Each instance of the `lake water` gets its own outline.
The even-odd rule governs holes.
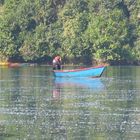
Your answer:
[[[104,72],[101,78],[94,78],[96,79],[88,78],[54,78],[50,68],[46,66],[38,66],[34,67],[26,67],[14,68],[0,67],[0,140],[139,140],[140,138],[140,67],[132,66],[109,66]]]

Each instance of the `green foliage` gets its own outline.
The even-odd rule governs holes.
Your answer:
[[[46,59],[58,54],[65,58],[72,59],[80,58],[84,58],[88,59],[92,62],[92,59],[108,61],[122,61],[126,60],[135,61],[139,61],[140,57],[139,50],[140,29],[139,23],[140,25],[138,14],[140,14],[139,7],[140,9],[140,2],[135,0],[134,1],[128,0],[109,0],[66,0],[25,0],[21,1],[17,0],[4,0],[0,2],[0,58],[11,59],[16,60],[20,58],[24,61],[45,61]]]

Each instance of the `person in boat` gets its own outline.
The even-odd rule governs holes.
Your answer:
[[[53,60],[53,70],[60,70],[61,68],[61,61],[62,61],[60,56],[56,56]]]

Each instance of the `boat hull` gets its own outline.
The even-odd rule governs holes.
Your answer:
[[[102,74],[105,68],[105,66],[97,66],[95,67],[85,68],[81,69],[71,70],[56,70],[52,71],[54,72],[54,76],[59,77],[100,77]]]

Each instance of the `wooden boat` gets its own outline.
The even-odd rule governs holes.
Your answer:
[[[54,72],[54,76],[59,77],[100,77],[102,74],[105,68],[105,66],[95,66],[97,67],[92,67],[79,69],[71,70],[56,70],[52,71]]]

